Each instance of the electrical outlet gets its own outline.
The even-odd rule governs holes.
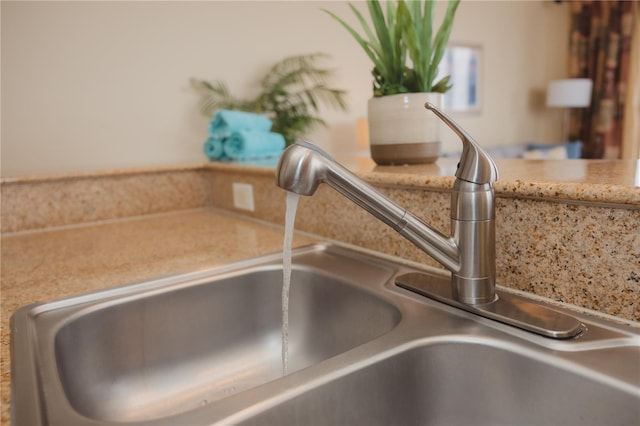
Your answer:
[[[233,201],[234,207],[238,209],[251,211],[255,211],[254,199],[253,194],[253,187],[251,184],[239,183],[233,183]]]

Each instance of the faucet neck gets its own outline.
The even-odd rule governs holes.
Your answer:
[[[451,199],[451,227],[452,237],[458,250],[460,261],[459,269],[452,271],[452,291],[455,299],[469,305],[481,305],[495,301],[496,262],[495,249],[495,215],[494,194],[492,185],[498,178],[497,167],[492,159],[467,132],[454,122],[452,118],[428,102],[425,107],[430,110],[450,127],[461,138],[463,149],[456,173],[456,178]]]

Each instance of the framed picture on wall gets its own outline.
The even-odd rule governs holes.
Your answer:
[[[481,112],[481,89],[480,85],[481,79],[481,47],[476,45],[456,43],[448,46],[439,67],[437,80],[448,75],[451,76],[450,83],[452,87],[444,96],[444,109],[451,112],[476,114]]]

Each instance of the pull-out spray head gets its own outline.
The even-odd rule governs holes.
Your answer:
[[[295,144],[290,146],[282,155],[276,170],[276,182],[278,186],[288,191],[301,195],[309,196],[314,194],[319,184],[323,182],[327,183],[328,175],[328,171],[330,164],[335,164],[334,160],[324,151],[312,144],[305,141],[297,141]]]

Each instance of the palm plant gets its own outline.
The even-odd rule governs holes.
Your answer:
[[[329,87],[327,82],[332,75],[332,70],[318,67],[316,61],[327,56],[321,53],[315,53],[288,57],[273,65],[260,81],[260,93],[254,99],[239,99],[230,94],[228,87],[223,81],[210,82],[191,78],[191,85],[201,93],[200,111],[206,116],[212,117],[218,109],[229,109],[266,114],[273,122],[272,131],[282,134],[289,145],[301,137],[311,128],[318,125],[326,126],[326,122],[317,115],[322,104],[344,111],[347,109],[345,98],[346,91]]]
[[[374,66],[372,70],[374,96],[385,96],[401,93],[424,92],[434,92],[443,93],[450,89],[449,75],[435,83],[439,64],[443,57],[450,34],[456,10],[460,0],[450,0],[442,23],[434,38],[433,33],[433,24],[435,0],[427,0],[423,3],[418,0],[412,1],[398,0],[397,2],[387,1],[385,15],[378,0],[367,0],[367,6],[373,27],[373,31],[359,11],[352,4],[348,4],[364,30],[364,36],[360,35],[354,28],[329,10],[324,10],[342,25],[358,43],[372,61]],[[407,66],[407,52],[413,67]]]

